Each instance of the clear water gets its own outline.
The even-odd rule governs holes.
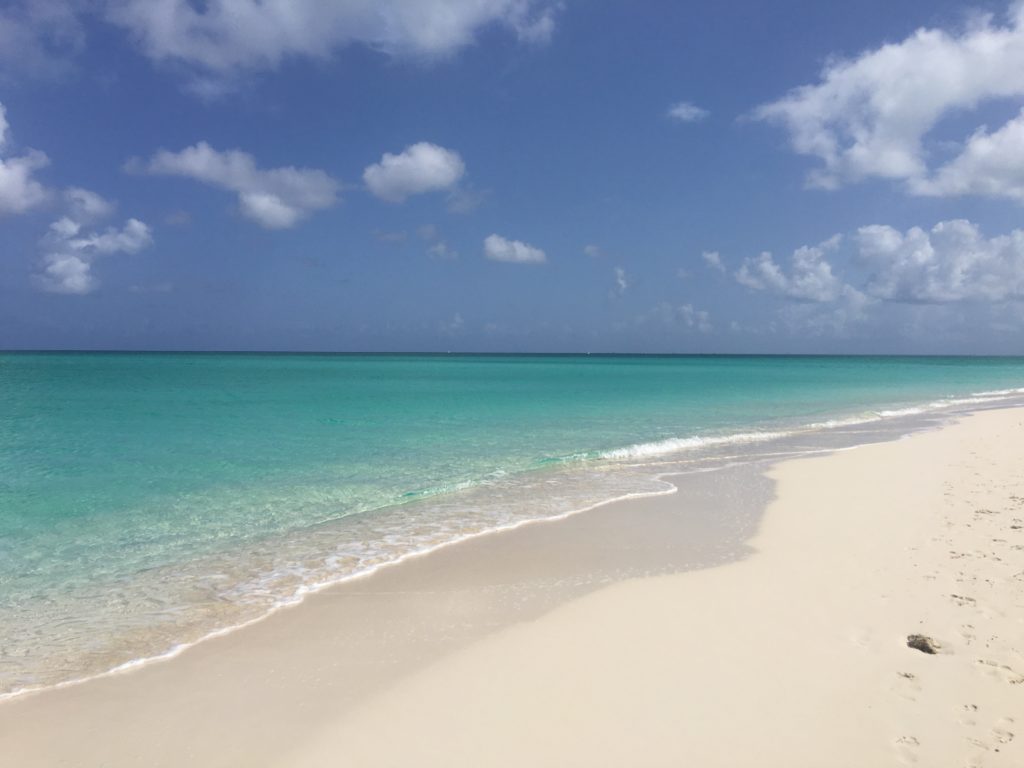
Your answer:
[[[256,617],[310,589],[463,537],[533,519],[555,516],[613,497],[660,490],[652,458],[845,419],[868,419],[910,408],[943,408],[951,399],[1024,387],[1024,359],[1008,358],[197,355],[183,354],[0,354],[0,694],[88,676],[137,659],[158,655],[215,631]]]

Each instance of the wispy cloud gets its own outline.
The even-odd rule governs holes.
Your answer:
[[[721,258],[720,254],[716,251],[704,251],[702,254],[702,259],[709,268],[722,273],[726,272],[726,268]]]
[[[611,292],[611,296],[616,298],[622,296],[629,287],[630,283],[627,275],[625,271],[622,267],[615,267],[613,271],[615,284]]]
[[[266,228],[277,229],[292,227],[313,213],[333,206],[338,200],[338,183],[322,170],[290,167],[259,169],[253,156],[239,150],[217,151],[204,141],[178,152],[160,151],[148,162],[130,161],[127,165],[128,170],[141,170],[149,174],[182,176],[237,193],[241,214]]]
[[[667,111],[668,116],[674,120],[685,123],[699,122],[710,116],[710,111],[687,101],[681,101],[671,106]]]

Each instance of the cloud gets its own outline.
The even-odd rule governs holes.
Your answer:
[[[39,151],[30,149],[20,156],[12,156],[8,153],[9,143],[9,126],[4,105],[0,102],[0,214],[20,214],[40,205],[49,199],[50,193],[42,184],[33,178],[34,172],[48,165],[50,161],[45,154]]]
[[[78,0],[8,0],[0,11],[0,79],[13,81],[26,75],[47,78],[58,77],[70,71],[72,58],[82,49],[85,41],[84,29],[80,18],[85,6]]]
[[[735,275],[737,282],[750,288],[787,299],[777,311],[781,326],[795,333],[843,336],[856,324],[888,316],[905,323],[908,317],[919,317],[922,324],[942,318],[954,328],[978,308],[967,310],[967,303],[986,305],[989,313],[1000,313],[1007,307],[1024,305],[1024,230],[1016,229],[1005,235],[987,237],[976,224],[966,220],[950,220],[938,223],[929,230],[914,226],[904,231],[883,224],[860,227],[850,241],[847,258],[860,277],[854,285],[836,275],[828,257],[838,257],[839,235],[816,246],[806,246],[795,250],[788,270],[767,253],[745,261]],[[948,308],[948,312],[921,310],[927,305]],[[909,336],[920,338],[924,324]]]
[[[438,241],[428,248],[428,254],[434,258],[442,260],[453,260],[458,259],[459,253],[443,241]]]
[[[472,43],[479,31],[491,26],[505,27],[523,43],[538,44],[551,39],[560,3],[543,0],[264,0],[210,0],[201,4],[185,0],[105,0],[106,18],[126,30],[145,54],[155,61],[182,64],[191,70],[200,91],[215,92],[227,82],[246,72],[274,69],[287,60],[306,58],[323,60],[349,45],[363,45],[390,56],[426,58],[444,57]]]
[[[613,298],[622,296],[628,288],[630,284],[624,269],[620,267],[615,267],[614,269],[615,285],[611,291],[611,295]]]
[[[781,99],[757,108],[754,117],[784,125],[796,153],[817,157],[823,164],[808,176],[810,185],[831,188],[872,177],[906,181],[910,192],[929,194],[974,194],[986,188],[985,181],[964,182],[968,170],[980,171],[983,180],[1006,154],[1019,160],[1020,148],[1011,141],[1016,129],[1007,124],[1007,135],[977,133],[966,141],[962,160],[954,160],[951,169],[930,185],[925,138],[944,117],[978,108],[981,103],[1001,99],[1019,99],[1024,93],[1024,3],[1014,3],[1009,10],[1006,25],[997,25],[991,16],[978,17],[960,33],[921,28],[899,43],[887,44],[851,59],[832,59],[822,70],[819,82],[794,89]],[[1019,172],[1012,181],[1003,177],[987,188],[1002,193],[1022,183]]]
[[[114,204],[106,200],[99,195],[89,190],[77,187],[72,187],[65,190],[64,196],[72,215],[76,220],[84,222],[104,218],[112,214],[115,208]]]
[[[710,319],[710,315],[708,311],[695,309],[692,304],[684,304],[676,308],[677,315],[688,328],[695,328],[702,333],[709,333],[713,328]]]
[[[109,227],[102,231],[83,232],[85,223],[99,217],[108,216],[113,210],[113,205],[95,193],[74,187],[66,193],[69,209],[69,214],[53,222],[42,242],[41,270],[35,277],[37,284],[45,291],[67,294],[87,294],[99,287],[99,281],[91,272],[95,259],[119,253],[135,253],[151,245],[153,241],[149,227],[139,219],[129,218],[121,228]]]
[[[399,154],[385,153],[380,162],[369,166],[364,170],[363,179],[372,194],[387,202],[401,202],[411,195],[453,188],[465,173],[465,165],[457,152],[426,142],[421,142],[407,147]]]
[[[637,325],[644,325],[653,320],[669,328],[681,328],[687,330],[695,330],[701,333],[710,333],[713,329],[710,313],[706,310],[696,309],[692,303],[676,305],[666,302],[662,302],[651,310],[637,318]]]
[[[1024,230],[1014,230],[1008,235],[985,238],[977,225],[964,219],[939,222],[929,232],[915,226],[904,232],[882,225],[862,226],[857,233],[860,259],[874,269],[865,289],[870,296],[889,301],[941,303],[964,301],[982,301],[995,302],[1024,299]]]
[[[534,264],[546,263],[546,255],[544,251],[520,241],[510,240],[493,233],[484,240],[484,251],[486,258],[496,261],[515,263]]]
[[[446,207],[449,212],[457,214],[466,214],[472,212],[482,205],[490,193],[486,190],[480,190],[469,187],[456,187],[448,194],[447,198]]]
[[[929,178],[912,180],[911,188],[916,194],[938,196],[978,195],[982,196],[1008,198],[1024,204],[1024,110],[1018,116],[993,133],[989,133],[987,127],[982,126],[968,139],[959,155],[941,167]]]
[[[432,224],[427,224],[418,228],[417,233],[420,239],[430,244],[427,250],[427,254],[432,258],[440,260],[455,260],[459,258],[459,253],[449,245],[442,239],[442,235],[438,228]]]
[[[866,319],[866,309],[874,300],[861,290],[843,281],[835,275],[826,255],[836,252],[842,240],[839,234],[817,245],[798,248],[791,256],[789,273],[776,262],[770,252],[763,252],[758,257],[746,259],[734,276],[739,283],[753,290],[766,292],[791,300],[778,310],[782,323],[790,332],[814,335],[846,335],[852,326]]]
[[[686,101],[682,101],[677,103],[670,107],[667,114],[671,118],[679,122],[688,123],[697,122],[705,119],[710,115],[709,111]]]
[[[267,170],[259,169],[251,155],[237,150],[218,152],[204,141],[176,153],[161,150],[147,163],[141,166],[136,160],[127,164],[130,171],[139,168],[150,174],[183,176],[237,193],[241,213],[265,227],[273,229],[288,228],[315,212],[331,207],[337,202],[338,183],[322,170],[297,168],[290,166]]]
[[[804,246],[796,250],[791,257],[791,268],[788,274],[774,259],[770,252],[763,252],[758,257],[746,259],[735,274],[736,281],[752,290],[766,291],[792,299],[810,302],[830,302],[838,298],[847,290],[852,290],[834,275],[825,254],[836,249],[841,241],[841,235],[836,235],[816,246]]]
[[[702,253],[702,258],[708,267],[715,270],[723,273],[726,272],[726,268],[721,259],[720,254],[716,251],[706,251]]]
[[[599,246],[595,244],[588,244],[583,247],[583,253],[592,258],[601,258],[604,254],[604,250]]]

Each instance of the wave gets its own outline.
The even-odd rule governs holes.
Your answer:
[[[971,393],[967,396],[943,398],[920,405],[869,411],[846,417],[806,423],[790,429],[780,430],[750,431],[712,435],[667,438],[662,440],[640,443],[590,454],[578,454],[571,458],[584,459],[594,457],[606,459],[639,459],[669,455],[673,453],[723,445],[757,443],[788,437],[804,432],[860,425],[940,411],[959,406],[995,403],[1009,400],[1024,394],[1024,387]]]
[[[777,439],[791,435],[793,431],[765,431],[761,432],[745,432],[714,436],[699,436],[683,438],[669,438],[658,441],[637,444],[625,447],[601,452],[599,457],[607,459],[634,459],[661,456],[677,452],[721,445],[762,442]]]

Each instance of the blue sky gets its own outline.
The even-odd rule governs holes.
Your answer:
[[[1004,2],[722,2],[707,4],[597,0],[209,0],[14,0],[0,10],[0,348],[725,352],[1023,353],[1024,321],[1024,5]]]

